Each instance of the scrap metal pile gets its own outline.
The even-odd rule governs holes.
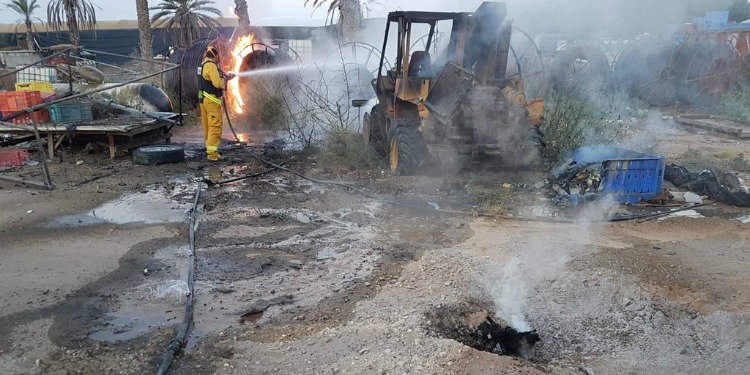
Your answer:
[[[600,198],[603,194],[603,163],[580,164],[572,162],[560,171],[561,168],[549,178],[546,193],[556,205],[576,205],[581,201],[590,201]]]

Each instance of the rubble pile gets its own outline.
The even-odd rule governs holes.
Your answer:
[[[602,196],[603,190],[603,180],[604,168],[602,163],[598,163],[580,164],[575,162],[571,162],[564,168],[558,167],[553,173],[548,180],[546,193],[556,205],[577,205],[581,200],[586,201],[594,200]]]

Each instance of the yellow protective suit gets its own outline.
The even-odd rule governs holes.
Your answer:
[[[222,106],[222,98],[202,90],[199,94],[201,98],[200,100],[201,120],[206,144],[207,158],[210,161],[217,161],[221,157],[218,151],[221,141],[223,121]],[[221,74],[217,65],[213,59],[205,58],[203,61],[201,74],[203,79],[207,81],[217,89],[220,90],[225,90],[225,81]]]

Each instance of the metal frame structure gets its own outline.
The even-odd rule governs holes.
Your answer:
[[[37,61],[1,74],[1,78],[38,66],[45,66],[52,60],[63,56],[67,59],[68,91],[61,97],[29,107],[0,118],[0,132],[15,133],[33,133],[37,141],[45,180],[43,184],[16,180],[6,176],[0,176],[0,179],[48,189],[54,189],[49,172],[47,162],[48,157],[42,145],[41,139],[44,134],[47,138],[48,152],[51,158],[55,149],[66,135],[78,131],[69,129],[64,125],[46,125],[42,129],[37,123],[33,113],[49,106],[87,97],[134,83],[141,82],[176,70],[180,83],[177,88],[178,114],[153,113],[138,110],[99,99],[92,99],[93,102],[133,115],[137,115],[149,120],[124,125],[119,127],[101,124],[83,125],[80,134],[102,134],[108,137],[111,158],[118,147],[113,140],[115,136],[131,136],[158,129],[163,129],[164,133],[160,138],[169,141],[170,132],[173,127],[183,125],[182,69],[180,65],[156,60],[149,60],[82,48],[65,48]],[[146,63],[151,67],[157,66],[164,68],[152,73],[140,75],[132,70],[105,64],[104,66],[120,69],[134,77],[121,82],[81,92],[75,92],[73,84],[73,61],[91,61],[78,55],[82,54],[96,55],[125,58]],[[31,126],[14,124],[9,121],[26,114],[31,118]],[[59,136],[58,142],[54,140],[55,135]]]

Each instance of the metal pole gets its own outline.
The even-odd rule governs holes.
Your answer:
[[[71,67],[72,62],[71,57],[70,50],[67,50],[67,58],[68,72],[69,88],[69,92],[73,93],[73,84],[72,65]]]
[[[36,110],[48,107],[50,105],[56,104],[70,100],[79,98],[120,87],[133,83],[165,73],[169,71],[174,70],[179,68],[179,65],[174,67],[166,70],[153,73],[133,79],[127,81],[91,91],[77,94],[45,103],[38,104],[30,108],[31,109]]]
[[[126,57],[133,60],[145,62],[149,63],[153,63],[164,66],[176,67],[178,65],[172,63],[157,61],[159,60],[149,60],[136,57],[125,56],[118,54],[111,53],[100,51],[96,51],[84,49],[82,51],[94,54],[116,57]]]
[[[182,76],[182,67],[180,64],[178,67],[178,99],[179,125],[182,126],[184,125],[183,120],[183,96],[182,87],[183,83]]]
[[[45,152],[41,142],[41,138],[36,122],[33,111],[29,110],[28,113],[31,119],[32,124],[35,137],[37,142],[41,160],[45,186],[50,190],[54,189],[47,161],[47,156]],[[54,139],[52,135],[48,134],[47,138],[47,142],[51,142],[54,148]]]
[[[175,125],[181,125],[178,121],[162,116],[156,113],[142,111],[131,108],[114,103],[110,101],[101,100],[93,99],[93,102],[103,106],[110,107],[123,112],[131,114],[142,115],[150,118],[169,123]]]

